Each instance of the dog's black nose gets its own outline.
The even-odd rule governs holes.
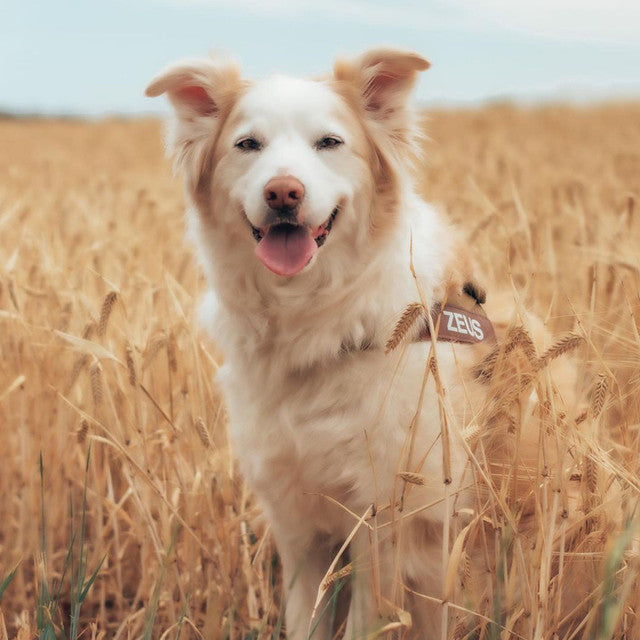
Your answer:
[[[267,204],[270,208],[279,212],[295,209],[301,202],[304,197],[305,191],[303,184],[296,178],[292,176],[283,176],[271,179],[264,188],[264,197]]]

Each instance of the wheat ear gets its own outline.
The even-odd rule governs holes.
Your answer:
[[[202,418],[198,417],[194,424],[195,427],[201,442],[206,449],[211,448],[211,440],[210,435]]]
[[[104,298],[102,303],[98,325],[98,336],[104,336],[106,332],[110,316],[114,305],[117,299],[117,291],[109,291]]]
[[[584,341],[583,337],[575,333],[570,332],[563,336],[543,353],[541,357],[536,362],[536,370],[543,370],[551,361],[576,348]]]
[[[418,320],[426,317],[425,307],[420,303],[413,303],[408,305],[397,323],[391,336],[386,344],[385,351],[387,354],[398,346],[402,342]]]

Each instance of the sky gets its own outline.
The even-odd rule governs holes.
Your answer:
[[[339,0],[0,0],[0,111],[88,115],[159,113],[167,110],[166,100],[150,100],[142,95],[147,82],[167,64],[182,58],[219,50],[239,60],[248,78],[278,72],[309,76],[329,69],[336,56],[353,55],[380,44],[415,50],[431,61],[432,67],[421,78],[416,90],[416,99],[424,105],[468,105],[507,99],[530,103],[558,100],[585,102],[619,98],[640,99],[640,0]]]

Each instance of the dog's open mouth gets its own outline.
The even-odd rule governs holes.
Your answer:
[[[255,249],[256,255],[268,269],[279,275],[287,277],[297,274],[310,262],[319,247],[323,245],[329,234],[339,209],[337,206],[326,221],[318,227],[313,228],[291,222],[278,222],[265,228],[252,227],[253,234],[258,243]]]

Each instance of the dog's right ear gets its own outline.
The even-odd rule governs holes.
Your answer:
[[[152,80],[146,89],[145,94],[150,97],[156,97],[166,93],[174,109],[175,121],[169,126],[168,139],[168,149],[176,158],[176,165],[186,171],[190,180],[198,181],[206,167],[207,159],[221,125],[236,99],[243,84],[239,67],[236,63],[220,56],[211,57],[180,62],[169,67]]]
[[[178,114],[188,117],[214,116],[222,110],[241,82],[238,64],[219,56],[212,56],[207,58],[188,60],[170,66],[152,80],[144,92],[149,97],[156,97],[166,93]]]

